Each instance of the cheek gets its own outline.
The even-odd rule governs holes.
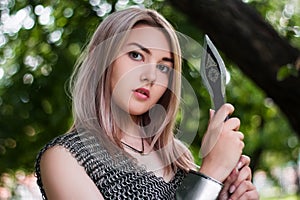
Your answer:
[[[110,83],[111,87],[110,88],[112,92],[116,87],[121,87],[119,86],[123,84],[120,82],[124,82],[124,75],[125,73],[121,66],[117,65],[115,65],[114,67],[113,65],[112,72],[110,78]]]
[[[116,101],[120,101],[120,99],[123,99],[128,98],[128,94],[129,96],[131,86],[130,79],[126,78],[126,76],[120,76],[115,74],[115,76],[112,76],[111,79],[111,93],[114,100],[119,99]]]
[[[155,86],[154,90],[156,91],[155,96],[155,101],[158,101],[163,95],[166,91],[167,89],[167,87],[160,85],[161,86],[158,85],[156,86]]]
[[[156,74],[156,82],[158,85],[162,85],[166,87],[168,86],[168,85],[170,74],[163,73],[159,71],[157,71]]]
[[[159,96],[158,100],[163,94],[164,94],[169,86],[169,82],[170,80],[169,75],[165,74],[159,72],[157,75],[157,78],[155,84],[155,90],[157,94],[157,96]]]
[[[124,60],[124,56],[120,56],[115,60],[114,61],[111,66],[110,66],[112,70],[111,71],[110,77],[108,77],[110,80],[111,85],[111,89],[115,89],[114,88],[122,78],[122,77],[124,74],[125,73],[124,70],[125,67],[124,66],[125,61]]]
[[[129,103],[132,93],[131,94],[132,89],[134,86],[134,81],[130,73],[128,73],[128,71],[120,69],[117,69],[111,76],[111,89],[112,99],[115,104],[122,109],[126,111],[127,111]]]
[[[131,97],[130,93],[127,87],[126,88],[123,83],[122,85],[119,81],[113,88],[111,92],[112,96],[110,97],[112,98],[111,101],[113,106],[116,106],[116,108],[120,108],[125,111],[128,112],[128,106],[130,101],[130,97]],[[116,109],[114,108],[113,108],[111,109]]]

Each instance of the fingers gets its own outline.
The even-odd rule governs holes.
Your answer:
[[[230,197],[229,200],[238,200],[236,199],[243,200],[255,200],[259,199],[259,196],[257,191],[255,187],[251,182],[252,181],[243,181],[236,190]]]
[[[250,162],[250,158],[248,156],[242,155],[240,158],[238,163],[236,167],[236,171],[238,171],[238,176],[235,180],[233,184],[229,187],[229,193],[231,194],[230,199],[239,199],[247,197],[247,198],[252,199],[256,199],[257,197],[256,193],[257,193],[256,189],[252,183],[251,184],[252,174],[250,167],[249,166]]]
[[[259,195],[257,191],[258,190],[251,190],[253,191],[248,191],[238,199],[241,200],[259,200],[260,198],[259,199]]]
[[[230,104],[227,103],[222,106],[221,107],[218,111],[219,112],[215,113],[214,117],[216,122],[224,122],[224,121],[227,117],[228,116],[234,112],[234,107]]]
[[[238,170],[235,168],[227,178],[224,183],[224,185],[222,191],[221,191],[219,196],[220,198],[218,199],[225,199],[227,200],[229,196],[232,192],[229,191],[232,190],[232,186],[234,186],[233,183],[237,180],[238,176]]]
[[[239,173],[238,176],[233,184],[230,186],[229,191],[231,194],[235,192],[237,188],[239,188],[242,183],[246,181],[251,181],[252,176],[251,173],[251,169],[247,166],[246,166],[242,168]]]
[[[237,170],[239,170],[239,175],[235,183],[233,183],[237,186],[244,180],[251,180],[252,178],[252,172],[249,166],[250,162],[250,157],[246,156],[247,155],[242,155],[240,158],[240,159],[237,166]]]
[[[238,131],[240,127],[240,120],[238,118],[234,117],[233,118],[229,118],[225,123],[225,127],[229,128],[227,129]]]
[[[219,134],[221,130],[222,130],[224,126],[226,131],[230,131],[232,130],[236,131],[239,129],[240,125],[240,120],[237,118],[229,118],[228,120],[224,120],[234,111],[234,107],[230,104],[224,104],[218,111],[218,112],[213,111],[215,110],[210,110],[210,114],[209,127],[207,127],[211,130],[215,130],[213,131],[215,134]]]
[[[238,131],[240,124],[240,120],[237,118],[231,118],[226,121],[224,121],[227,116],[231,114],[234,110],[233,106],[229,104],[224,104],[216,113],[212,110],[210,110],[210,122],[208,126],[207,130],[203,138],[201,147],[200,151],[203,158],[203,161],[201,169],[203,173],[209,174],[213,177],[222,182],[227,179],[230,174],[237,165],[240,159],[244,145],[243,138],[244,140],[244,135]]]
[[[236,190],[243,181],[248,180],[246,181],[251,181],[252,177],[252,173],[250,168],[249,166],[250,162],[250,158],[248,156],[244,155],[242,155],[235,169],[237,171],[238,175],[230,187],[229,192],[232,193]]]
[[[224,104],[219,110],[216,114],[214,110],[210,110],[210,120],[209,125],[211,129],[212,129],[223,126],[224,125],[225,130],[231,130],[238,131],[240,127],[240,121],[237,117],[229,118],[227,117],[234,111],[234,107],[230,104]],[[225,120],[226,119],[228,120]]]
[[[246,166],[249,166],[250,162],[251,161],[249,156],[243,155],[241,155],[239,162],[237,166],[237,167],[239,171],[242,167]]]

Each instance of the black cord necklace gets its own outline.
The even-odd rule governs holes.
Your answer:
[[[142,150],[139,150],[122,141],[121,142],[121,143],[131,150],[135,152],[140,154],[144,154],[144,142],[143,138],[141,138],[142,144]]]

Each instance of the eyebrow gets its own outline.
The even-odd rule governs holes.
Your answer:
[[[151,55],[151,51],[147,48],[138,43],[132,42],[134,43],[130,43],[127,45],[133,45],[138,47],[143,51],[148,54]],[[174,62],[173,58],[163,57],[162,60],[165,61],[169,62],[174,63]]]

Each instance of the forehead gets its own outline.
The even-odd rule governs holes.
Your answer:
[[[147,25],[136,25],[131,31],[130,29],[129,35],[125,44],[136,43],[138,43],[149,49],[156,49],[170,52],[171,50],[169,42],[169,39],[165,33],[163,33],[163,29],[149,26]]]

